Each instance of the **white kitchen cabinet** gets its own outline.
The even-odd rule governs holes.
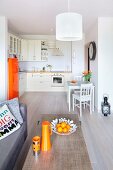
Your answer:
[[[8,46],[9,58],[11,55],[11,57],[15,55],[16,55],[16,58],[17,56],[19,60],[20,59],[21,51],[21,39],[19,37],[12,34],[9,34],[8,38],[9,38],[8,42]]]
[[[10,56],[12,53],[13,55],[14,43],[14,39],[12,34],[9,34],[8,47]]]
[[[51,75],[49,74],[43,74],[45,75],[40,75],[40,89],[39,87],[40,91],[51,91]]]
[[[9,34],[9,40],[8,45],[9,55],[17,55],[17,40],[20,38],[12,34]]]
[[[49,74],[43,73],[45,74],[37,73],[27,73],[27,91],[50,91],[51,89],[51,74]]]
[[[27,82],[27,77],[26,73],[20,73],[19,76],[19,96],[23,95],[26,90]]]
[[[21,39],[19,38],[17,38],[17,55],[19,62],[21,58]]]
[[[21,39],[19,37],[17,40],[17,55],[19,55],[20,57],[21,53]]]
[[[13,37],[14,39],[14,43],[13,41],[14,45],[14,51],[13,51],[16,56],[17,52],[17,39],[19,39],[15,36]]]
[[[39,40],[34,40],[34,52],[35,58],[33,58],[37,61],[41,61],[41,41]]]
[[[27,61],[28,53],[28,41],[24,39],[22,39],[21,42],[21,54],[19,60],[22,61]]]
[[[30,61],[41,61],[41,41],[39,40],[28,40],[28,55],[27,60]]]
[[[17,45],[16,42],[17,44],[16,38],[17,37],[12,34],[9,34],[9,40],[8,45],[9,55],[13,55],[16,54],[16,49]]]
[[[28,54],[27,59],[28,61],[32,61],[33,60],[35,56],[34,51],[34,40],[28,40]]]
[[[66,73],[62,74],[64,77],[64,87],[52,87],[52,77],[50,77],[54,74],[52,73],[27,73],[27,91],[66,91],[67,89],[67,81],[70,81],[72,78],[72,73]]]
[[[37,74],[35,73],[36,74],[31,73],[27,73],[27,91],[38,91],[39,85],[39,78]]]

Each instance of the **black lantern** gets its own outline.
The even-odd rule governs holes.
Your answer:
[[[103,101],[101,105],[102,115],[103,113],[105,117],[106,116],[111,113],[110,110],[110,104],[108,102],[108,97],[109,96],[105,95],[103,97],[104,99],[104,103]]]

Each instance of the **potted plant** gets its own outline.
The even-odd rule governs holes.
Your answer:
[[[84,71],[83,73],[84,81],[88,82],[89,81],[90,81],[92,74],[92,72],[90,71]]]

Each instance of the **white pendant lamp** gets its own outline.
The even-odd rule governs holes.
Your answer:
[[[57,15],[56,18],[56,39],[62,41],[74,41],[81,40],[82,38],[82,16],[80,14],[72,12],[67,12],[68,13],[62,13]],[[69,11],[69,0],[68,1],[68,11]]]

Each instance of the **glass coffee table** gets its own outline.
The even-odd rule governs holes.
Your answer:
[[[41,122],[45,120],[50,121],[50,123],[53,119],[58,118],[65,118],[73,120],[76,124],[77,126],[77,130],[73,133],[67,136],[63,136],[53,133],[51,137],[52,145],[52,147],[50,151],[45,152],[41,152],[37,158],[33,155],[32,146],[30,148],[23,166],[23,170],[76,170],[92,170],[91,164],[87,150],[87,149],[84,138],[82,133],[81,124],[78,118],[78,115],[72,114],[42,114],[41,117],[40,121],[38,121],[38,126],[37,124],[38,132],[36,135],[41,135]]]

